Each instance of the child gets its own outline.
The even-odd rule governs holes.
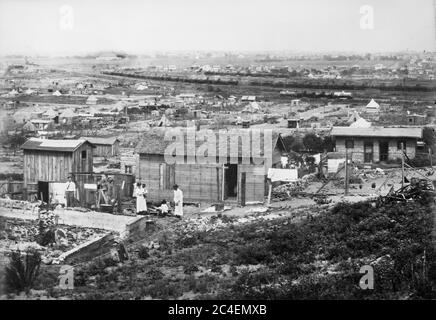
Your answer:
[[[166,216],[168,214],[169,208],[166,202],[166,200],[163,200],[160,207],[158,209],[161,215]]]

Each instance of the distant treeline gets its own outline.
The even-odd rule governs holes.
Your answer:
[[[395,85],[380,83],[360,83],[340,82],[336,80],[335,82],[330,82],[331,80],[327,82],[301,81],[288,81],[284,82],[280,81],[267,81],[252,80],[247,83],[253,86],[267,86],[277,88],[289,89],[294,88],[322,89],[333,90],[355,90],[376,89],[384,91],[408,91],[431,92],[436,90],[436,86],[425,86],[420,84],[410,85],[397,84]]]
[[[374,82],[370,80],[360,83],[350,80],[335,80],[329,79],[324,81],[320,80],[301,80],[288,81],[260,80],[254,79],[256,80],[249,80],[246,84],[253,86],[266,86],[274,88],[290,89],[295,88],[320,89],[333,90],[354,90],[377,89],[383,91],[408,91],[429,92],[436,91],[436,87],[433,82],[432,85],[414,84],[415,85],[402,83],[393,84],[377,82]],[[128,74],[120,72],[103,72],[104,75],[120,76],[139,79],[149,80],[166,81],[192,83],[204,84],[227,85],[237,85],[241,82],[237,80],[217,79],[197,79],[184,77],[164,75],[146,75]],[[251,77],[278,77],[281,75],[261,74],[250,74]]]
[[[107,75],[120,76],[139,79],[152,80],[162,81],[183,82],[189,83],[208,84],[231,85],[238,85],[238,80],[214,79],[199,79],[183,77],[176,76],[162,75],[144,75],[128,74],[120,72],[103,72],[103,74]]]
[[[286,89],[291,88],[327,89],[336,90],[352,90],[377,89],[387,91],[413,91],[428,92],[435,91],[436,87],[433,81],[433,85],[413,84],[415,85],[401,83],[393,84],[388,84],[379,82],[369,83],[373,81],[369,80],[360,83],[352,80],[336,80],[332,79],[320,80],[314,80],[302,79],[290,81],[288,80],[283,81],[271,80],[256,80],[249,80],[247,84],[255,86],[267,86],[277,88],[282,88]],[[236,76],[247,76],[257,78],[282,78],[284,77],[283,73],[278,72],[272,73],[252,73],[239,72],[230,74]],[[225,73],[215,72],[206,72],[205,75],[226,75]],[[293,72],[287,73],[287,77],[298,77],[299,75]]]

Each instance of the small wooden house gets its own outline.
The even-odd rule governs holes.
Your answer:
[[[200,160],[198,156],[185,155],[185,161],[169,164],[166,160],[169,145],[173,142],[164,138],[164,133],[152,132],[144,134],[143,139],[135,150],[139,155],[139,167],[135,173],[141,182],[146,183],[148,191],[148,199],[152,201],[160,201],[164,199],[171,202],[173,198],[173,185],[178,184],[184,194],[184,201],[189,202],[215,202],[228,201],[242,203],[257,201],[263,202],[267,193],[266,178],[267,172],[266,167],[280,167],[282,153],[287,151],[280,135],[276,133],[271,133],[271,146],[264,145],[270,141],[265,138],[263,133],[259,136],[253,134],[251,129],[240,129],[248,133],[248,142],[238,137],[237,144],[232,145],[231,134],[221,141],[221,136],[216,135],[216,160],[206,163]],[[194,149],[198,150],[205,141],[192,138],[185,131],[182,136],[186,151]],[[218,159],[223,147],[228,151],[226,156]],[[265,161],[267,153],[271,155],[271,163]],[[259,153],[254,152],[258,143]],[[237,149],[231,149],[235,145]]]
[[[117,156],[119,153],[119,146],[120,140],[119,142],[118,138],[112,137],[108,138],[92,137],[82,137],[81,139],[87,140],[88,141],[95,146],[94,152],[94,156],[99,157],[107,157],[105,158]]]
[[[48,184],[51,182],[65,182],[70,174],[74,172],[93,172],[93,150],[94,146],[88,141],[84,140],[51,140],[47,139],[29,138],[22,146],[24,157],[24,183],[23,188],[27,190],[38,191],[38,198],[41,192],[48,195]]]

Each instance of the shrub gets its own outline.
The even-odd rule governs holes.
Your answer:
[[[149,258],[150,254],[149,256],[148,248],[147,248],[143,246],[141,246],[138,252],[138,254],[139,258],[144,259],[145,259]]]
[[[19,293],[23,291],[28,292],[32,288],[35,281],[38,275],[41,262],[41,256],[39,252],[33,249],[29,249],[23,257],[20,251],[16,251],[12,252],[9,265],[5,269],[5,279],[6,289],[8,293]]]

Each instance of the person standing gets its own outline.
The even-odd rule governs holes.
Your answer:
[[[174,192],[174,197],[175,209],[174,214],[180,218],[184,217],[183,216],[183,194],[182,190],[177,186],[179,185],[175,185],[173,186]]]
[[[138,183],[136,187],[136,193],[135,191],[136,199],[136,212],[137,214],[141,214],[146,211],[147,211],[146,200],[145,196],[146,192],[146,189],[142,187],[140,183]]]
[[[65,186],[65,191],[66,207],[72,207],[73,205],[74,197],[76,189],[76,185],[75,184],[72,180],[71,175],[70,177],[69,175],[68,180]]]
[[[143,210],[142,211],[146,213],[147,211],[147,203],[146,203],[148,191],[146,188],[146,184],[142,184],[141,190],[142,190],[143,199],[143,203],[140,205],[144,206],[142,208]]]

